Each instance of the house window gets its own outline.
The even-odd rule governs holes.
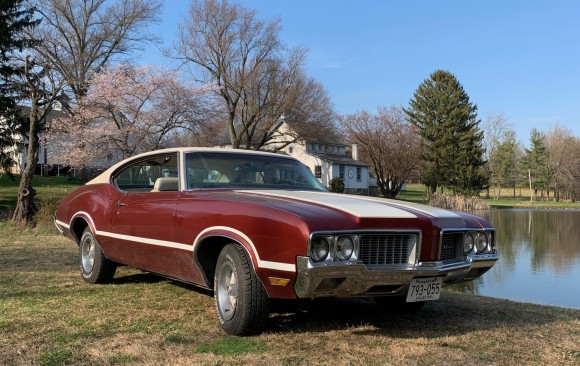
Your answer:
[[[340,166],[339,164],[339,178],[343,180],[345,179],[345,166],[341,164]]]
[[[357,182],[361,182],[362,180],[362,168],[357,166],[356,171]]]
[[[315,166],[314,171],[315,169],[315,176],[316,178],[321,179],[322,177],[322,167],[320,165],[316,165],[318,166]]]

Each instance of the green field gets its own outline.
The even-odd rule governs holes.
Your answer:
[[[38,226],[44,227],[51,226],[52,215],[56,206],[62,197],[84,183],[78,180],[70,180],[66,177],[40,176],[34,176],[32,185],[37,191],[37,197],[36,201],[39,209],[36,219]],[[15,176],[14,180],[10,179],[7,175],[0,174],[0,221],[8,219],[16,204],[20,176]]]

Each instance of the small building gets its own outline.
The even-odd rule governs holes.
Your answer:
[[[5,148],[3,152],[11,157],[14,163],[10,170],[12,174],[20,174],[24,169],[27,161],[28,145],[28,139],[27,135],[14,134],[12,137],[15,142],[15,145]],[[47,145],[49,145],[46,134],[41,133],[39,136],[39,141],[38,164],[35,174],[44,175],[49,175],[49,172],[56,175],[61,166],[53,165],[49,162]],[[51,111],[43,122],[46,125],[50,125],[54,119],[62,116],[62,112],[60,108],[56,108]],[[31,109],[26,106],[21,107],[19,112],[21,116],[27,116],[27,115]],[[0,123],[4,123],[1,119],[0,117]]]
[[[320,133],[301,133],[300,129],[287,122],[283,122],[279,127],[282,131],[282,135],[299,137],[285,147],[281,151],[297,159],[307,166],[321,182],[324,185],[328,187],[330,180],[337,177],[343,180],[345,185],[345,193],[369,195],[369,166],[360,160],[357,145],[350,145],[346,143],[337,135],[336,131],[317,131]],[[288,141],[281,141],[282,144]]]

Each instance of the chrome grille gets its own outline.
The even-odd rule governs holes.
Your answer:
[[[363,234],[360,238],[360,249],[358,257],[365,265],[377,265],[400,264],[405,264],[414,262],[414,258],[409,258],[414,251],[413,250],[418,241],[418,235],[414,233],[381,233],[379,234]]]
[[[442,235],[440,255],[440,260],[445,261],[464,260],[463,249],[464,232],[446,232]]]

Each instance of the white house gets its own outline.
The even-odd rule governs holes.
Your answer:
[[[6,148],[4,152],[12,157],[15,163],[15,165],[10,169],[13,174],[20,174],[24,169],[27,161],[28,143],[28,137],[25,135],[13,135],[13,138],[17,143],[13,146]],[[54,171],[52,174],[60,175],[60,165],[58,165],[50,159],[47,146],[50,145],[46,134],[41,133],[39,136],[39,150],[37,170],[36,170],[35,174],[44,175],[48,175],[51,167]],[[62,112],[60,108],[55,108],[49,113],[44,122],[45,124],[50,125],[54,119],[62,116]],[[20,112],[24,117],[29,111],[29,107],[23,106]],[[0,123],[4,123],[1,120],[0,118]]]
[[[292,134],[299,136],[298,140],[289,144],[282,151],[291,156],[294,157],[310,168],[316,177],[320,180],[323,185],[328,186],[331,179],[338,177],[344,181],[346,193],[368,194],[369,184],[369,172],[368,165],[359,160],[358,148],[354,144],[349,152],[349,145],[342,142],[340,138],[333,131],[325,131],[323,136],[316,138],[308,137],[302,138],[300,132],[295,130],[291,124],[284,122],[279,127],[283,135]],[[317,135],[309,133],[308,135]]]

